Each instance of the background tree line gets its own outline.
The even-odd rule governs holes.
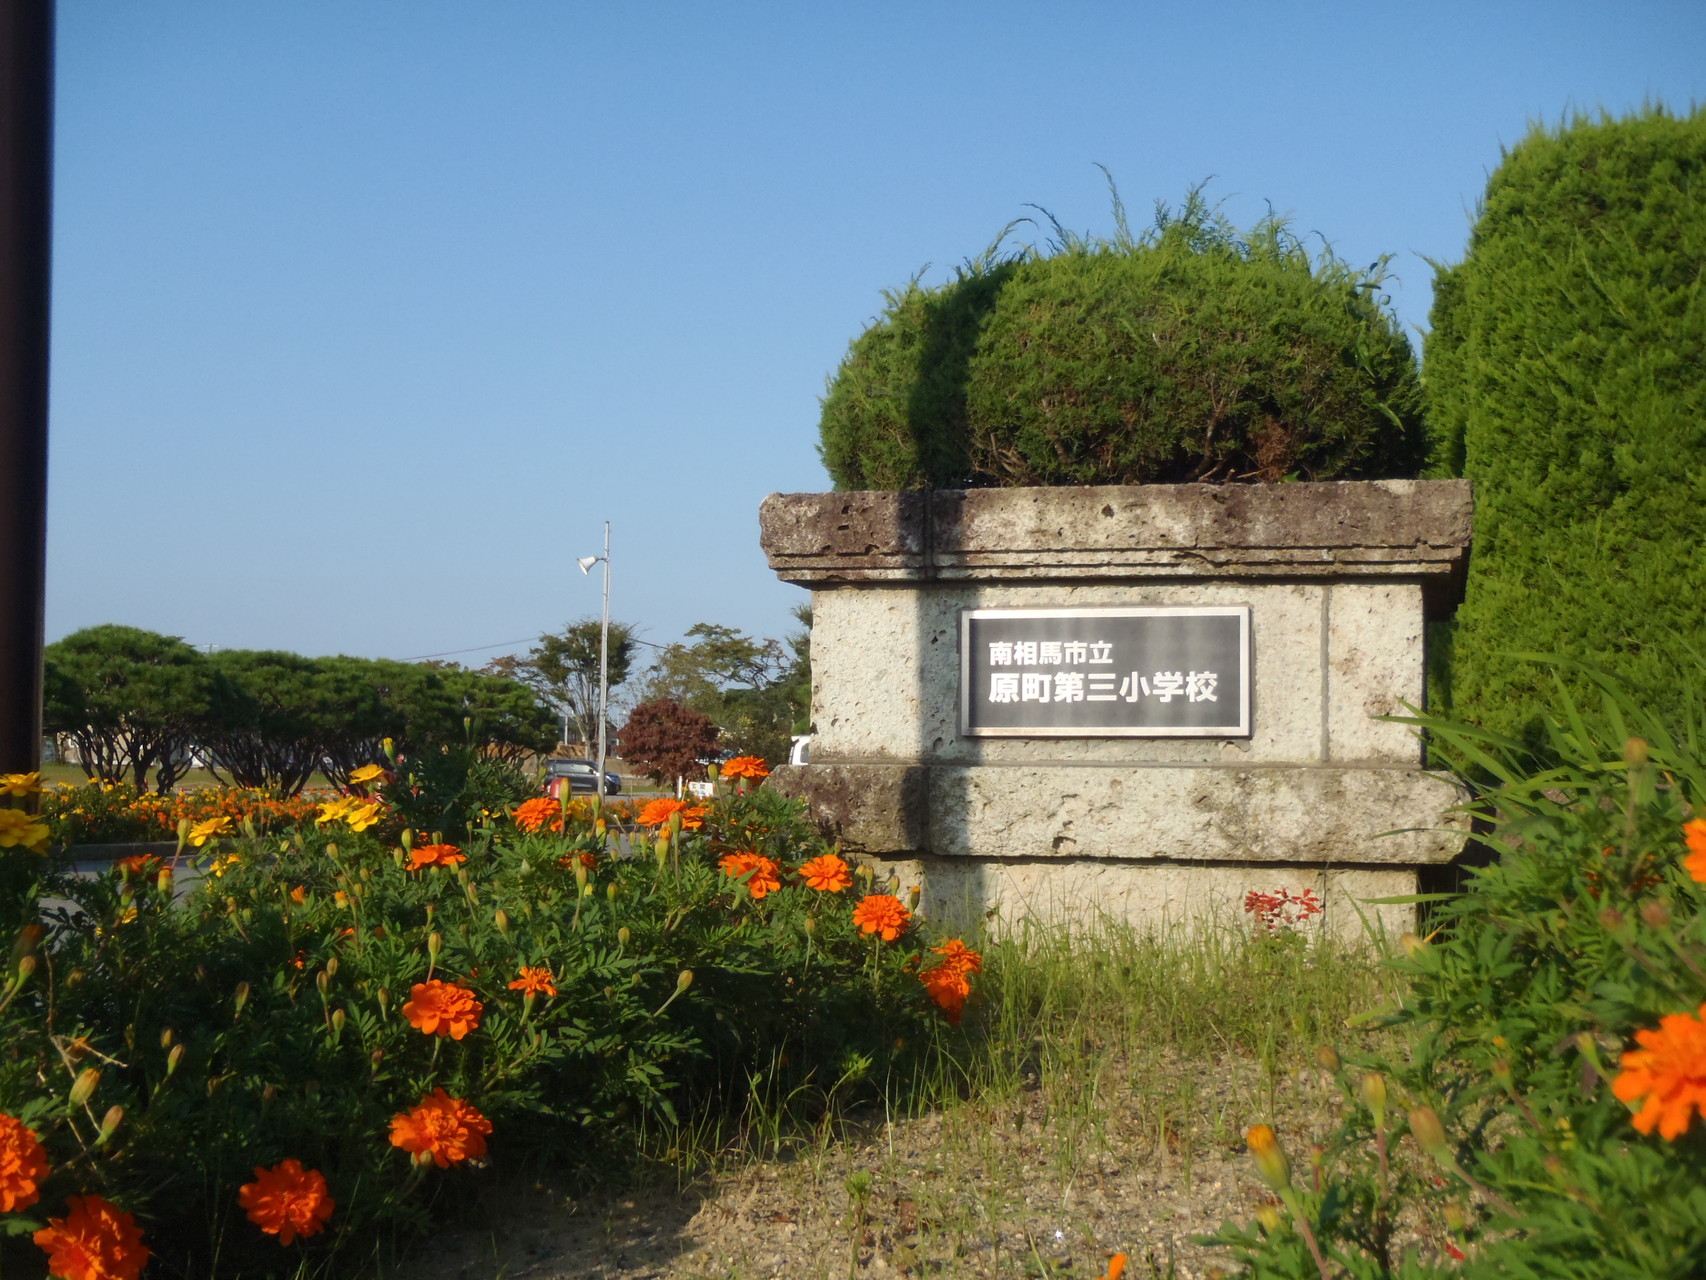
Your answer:
[[[514,680],[445,664],[423,664],[342,656],[311,658],[283,651],[226,650],[206,655],[180,639],[128,626],[104,625],[78,631],[46,648],[44,726],[74,742],[90,778],[129,779],[140,789],[168,790],[190,769],[192,749],[221,781],[295,794],[321,769],[335,784],[346,785],[351,771],[381,759],[385,738],[406,758],[469,748],[507,762],[549,747],[555,737],[553,714],[528,687]]]
[[[443,662],[416,663],[342,656],[312,658],[284,651],[226,650],[206,654],[178,638],[120,624],[87,628],[46,647],[44,728],[74,743],[87,775],[168,791],[200,758],[220,781],[296,794],[320,771],[341,787],[354,769],[381,759],[385,738],[409,759],[466,751],[512,764],[560,740],[590,742],[597,737],[600,623],[585,618],[544,636],[526,655],[501,657],[478,671]],[[658,778],[698,772],[700,760],[750,753],[778,764],[809,716],[809,641],[804,631],[777,642],[707,622],[694,626],[681,643],[648,647],[632,624],[610,624],[609,682],[612,740],[645,748],[633,766]],[[625,739],[616,729],[635,714],[659,731]],[[809,609],[795,613],[809,628]]]

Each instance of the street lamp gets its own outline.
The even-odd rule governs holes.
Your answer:
[[[602,556],[589,556],[578,558],[577,563],[583,575],[589,575],[592,565],[603,562],[603,602],[600,649],[600,673],[598,715],[598,743],[595,784],[595,805],[601,805],[605,789],[605,769],[606,759],[609,609],[610,575],[610,524],[607,520],[604,524],[604,552]]]

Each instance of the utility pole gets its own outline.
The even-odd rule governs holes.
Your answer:
[[[584,575],[589,573],[592,565],[603,561],[603,601],[600,652],[600,675],[598,717],[598,740],[595,787],[596,803],[601,803],[604,794],[607,751],[608,639],[609,628],[610,568],[610,521],[604,523],[604,548],[602,556],[590,556],[579,558],[576,563]]]
[[[31,772],[40,766],[46,534],[54,9],[53,0],[0,0],[0,772]]]

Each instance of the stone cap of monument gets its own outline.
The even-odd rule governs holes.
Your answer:
[[[818,589],[843,585],[968,580],[982,581],[1273,578],[1420,578],[1457,599],[1471,541],[1472,497],[1470,481],[1460,479],[1012,488],[771,494],[761,505],[761,543],[771,567],[783,580]]]

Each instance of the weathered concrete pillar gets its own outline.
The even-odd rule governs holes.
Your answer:
[[[1362,931],[1357,900],[1415,893],[1417,867],[1454,858],[1467,830],[1454,783],[1422,768],[1422,747],[1410,728],[1374,719],[1423,704],[1425,622],[1448,615],[1458,600],[1470,539],[1471,490],[1465,480],[773,494],[762,506],[762,542],[774,571],[813,592],[813,763],[777,771],[774,784],[805,797],[844,847],[924,882],[927,908],[939,916],[1122,918],[1147,926],[1238,913],[1247,892],[1312,891],[1326,904],[1325,927],[1346,935]],[[1235,639],[1243,672],[1190,672],[1193,708],[1181,690],[1203,639],[1152,619],[1181,612],[1216,613]],[[1067,637],[1034,655],[969,637],[1005,634]],[[1408,925],[1410,908],[1360,906],[1388,929]],[[1085,678],[1103,706],[1059,704],[1083,693]],[[1221,727],[1178,727],[1200,710]],[[1023,696],[1060,697],[1051,707],[1021,705]],[[1022,727],[987,728],[997,712]]]

